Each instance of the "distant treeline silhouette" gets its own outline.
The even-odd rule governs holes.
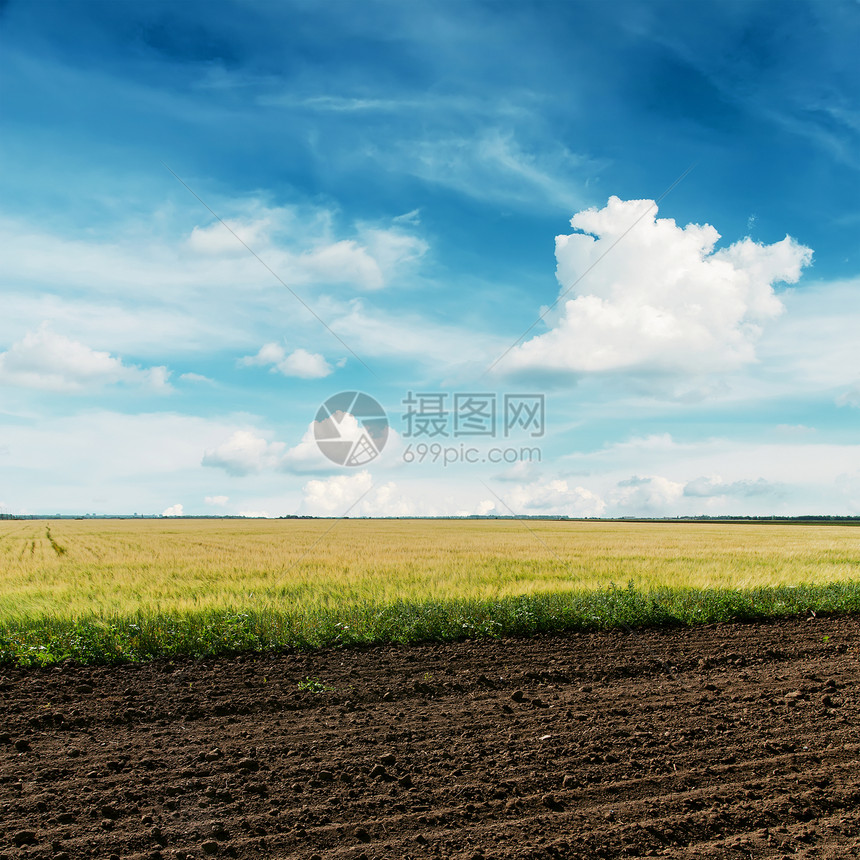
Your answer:
[[[469,515],[465,517],[443,516],[413,517],[367,517],[332,516],[324,517],[294,514],[268,518],[272,520],[354,519],[421,520],[532,520],[582,522],[663,523],[709,523],[810,524],[860,524],[860,516],[841,515],[759,516],[713,515],[667,517],[640,517],[632,516],[610,517],[570,517],[563,515]],[[0,520],[25,520],[106,519],[227,520],[250,519],[239,515],[190,515],[171,517],[155,514],[13,514],[0,512]]]

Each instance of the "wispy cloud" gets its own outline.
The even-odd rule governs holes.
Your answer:
[[[431,140],[407,140],[390,147],[375,146],[368,148],[367,153],[373,160],[387,168],[410,174],[432,184],[437,184],[472,198],[527,210],[557,210],[568,211],[579,208],[587,202],[586,184],[601,168],[600,162],[587,156],[573,152],[564,146],[545,142],[525,144],[513,132],[491,127],[476,136],[449,136]]]

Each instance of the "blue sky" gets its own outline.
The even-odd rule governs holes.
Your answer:
[[[859,2],[254,2],[7,2],[0,5],[0,152],[0,508],[17,513],[118,513],[388,515],[505,513],[586,516],[724,514],[860,514],[860,103]],[[545,433],[466,437],[450,422],[436,438],[409,436],[403,402],[410,392],[484,396],[502,413],[506,393],[544,396]],[[323,457],[313,439],[319,404],[346,389],[368,392],[387,410],[392,430],[381,456],[363,465],[342,468]]]

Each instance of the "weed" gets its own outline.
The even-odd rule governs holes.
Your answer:
[[[297,686],[300,691],[307,692],[318,693],[328,691],[333,689],[318,679],[309,677],[306,677],[303,681],[298,682]]]
[[[46,527],[46,536],[49,541],[52,548],[58,557],[65,555],[67,551],[66,547],[59,545],[54,539],[51,534],[50,527]]]

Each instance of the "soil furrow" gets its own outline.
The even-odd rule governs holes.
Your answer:
[[[660,856],[676,858],[845,858],[860,847],[860,727],[857,702],[859,618],[842,617],[658,631],[616,632],[194,661],[168,661],[142,666],[0,670],[0,860],[95,858],[331,858],[408,860],[412,858],[600,858]]]

